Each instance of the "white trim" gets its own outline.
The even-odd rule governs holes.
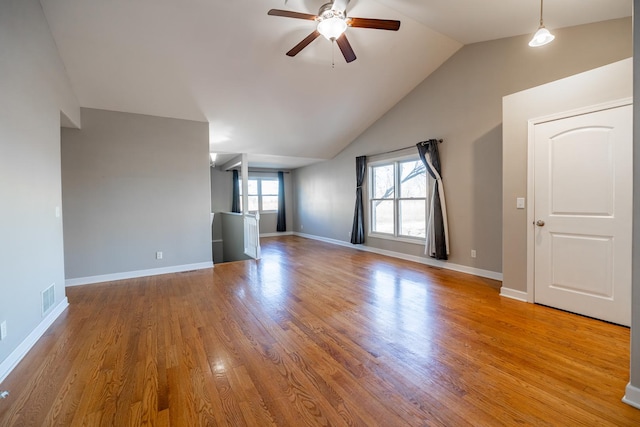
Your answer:
[[[464,273],[495,280],[502,281],[503,276],[502,273],[470,267],[424,257],[405,254],[398,252],[380,249],[368,246],[360,245],[354,245],[348,242],[318,236],[295,232],[294,235],[305,238],[322,241],[328,243],[363,251],[369,252],[414,262],[426,265]]]
[[[527,179],[527,259],[527,301],[534,304],[535,273],[534,275],[535,261],[535,229],[533,225],[535,213],[535,126],[543,123],[615,108],[633,104],[633,97],[627,97],[619,99],[566,111],[558,112],[528,120]]]
[[[385,234],[377,232],[369,232],[368,237],[387,240],[392,241],[405,243],[419,245],[424,247],[425,242],[425,238],[414,238],[403,236],[395,236],[391,234]]]
[[[382,153],[377,155],[367,156],[367,166],[371,165],[374,166],[392,163],[396,161],[415,160],[419,161],[420,159],[419,155],[416,145],[395,151],[397,150],[386,153]]]
[[[626,387],[625,395],[622,399],[623,402],[640,410],[640,388],[634,386],[629,383]]]
[[[288,231],[286,232],[266,233],[264,233],[260,234],[260,237],[269,237],[288,236],[292,236],[294,233],[292,231]]]
[[[534,274],[535,260],[535,229],[533,225],[535,213],[535,187],[534,183],[535,177],[534,171],[535,145],[534,143],[536,122],[529,120],[528,125],[527,168],[527,200],[526,204],[527,208],[526,214],[527,234],[526,295],[526,300],[531,303],[534,303],[534,294],[535,278]]]
[[[65,296],[58,304],[26,338],[18,346],[0,365],[0,383],[2,383],[8,376],[11,372],[31,349],[44,334],[47,330],[64,311],[69,305],[68,300]]]
[[[529,122],[534,124],[538,124],[578,116],[600,111],[621,107],[633,104],[633,97],[627,97],[604,102],[565,111],[562,111],[546,115],[530,119]]]
[[[508,288],[502,286],[500,290],[500,296],[501,296],[505,297],[524,302],[528,302],[528,296],[527,292],[525,292]]]
[[[213,261],[206,262],[173,266],[151,269],[101,275],[77,278],[68,279],[64,282],[66,287],[90,284],[135,278],[180,272],[203,269],[212,268],[213,266]]]

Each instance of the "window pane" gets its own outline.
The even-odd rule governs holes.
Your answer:
[[[372,210],[373,214],[372,219],[372,227],[374,232],[394,234],[394,208],[392,200],[374,200],[372,203]]]
[[[426,204],[424,199],[420,200],[399,200],[399,217],[400,222],[399,226],[400,234],[404,236],[419,237],[425,237],[426,223]]]
[[[278,182],[277,180],[263,180],[262,179],[261,184],[262,195],[278,195],[279,191],[277,190],[279,189]]]
[[[249,179],[248,182],[248,195],[258,195],[258,181],[254,179]]]
[[[413,161],[400,163],[400,197],[405,198],[416,198],[420,197],[422,198],[426,197],[426,168],[420,159],[416,161]]]
[[[258,200],[258,196],[255,196],[251,195],[249,196],[248,197],[248,210],[251,211],[258,211],[259,209]]]
[[[388,198],[394,198],[394,164],[389,165],[377,166],[372,168],[373,182],[373,198],[379,199]]]
[[[278,208],[278,196],[263,196],[262,199],[262,210],[265,211],[276,211]]]

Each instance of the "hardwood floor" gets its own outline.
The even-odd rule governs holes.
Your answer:
[[[0,426],[131,426],[135,425],[182,426],[330,426],[488,426],[539,425],[564,426],[640,426],[640,412],[620,402],[629,374],[629,329],[547,308],[499,297],[498,282],[296,237],[263,238],[263,260],[220,264],[213,269],[68,288],[70,306],[0,387],[10,391],[10,397],[0,401]]]

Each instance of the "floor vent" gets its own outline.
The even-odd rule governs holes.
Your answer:
[[[54,283],[42,292],[42,316],[46,315],[53,306],[55,302],[55,283]]]

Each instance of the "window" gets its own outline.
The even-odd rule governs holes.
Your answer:
[[[248,211],[253,212],[257,211],[264,212],[274,212],[278,210],[278,203],[279,189],[278,180],[274,178],[249,178],[248,183]],[[242,212],[242,180],[239,178],[240,200],[240,208]]]
[[[408,159],[396,160],[372,163],[369,168],[370,210],[370,234],[380,237],[393,238],[400,240],[406,239],[421,243],[426,235],[426,218],[427,176],[425,167],[420,159],[412,158]]]

